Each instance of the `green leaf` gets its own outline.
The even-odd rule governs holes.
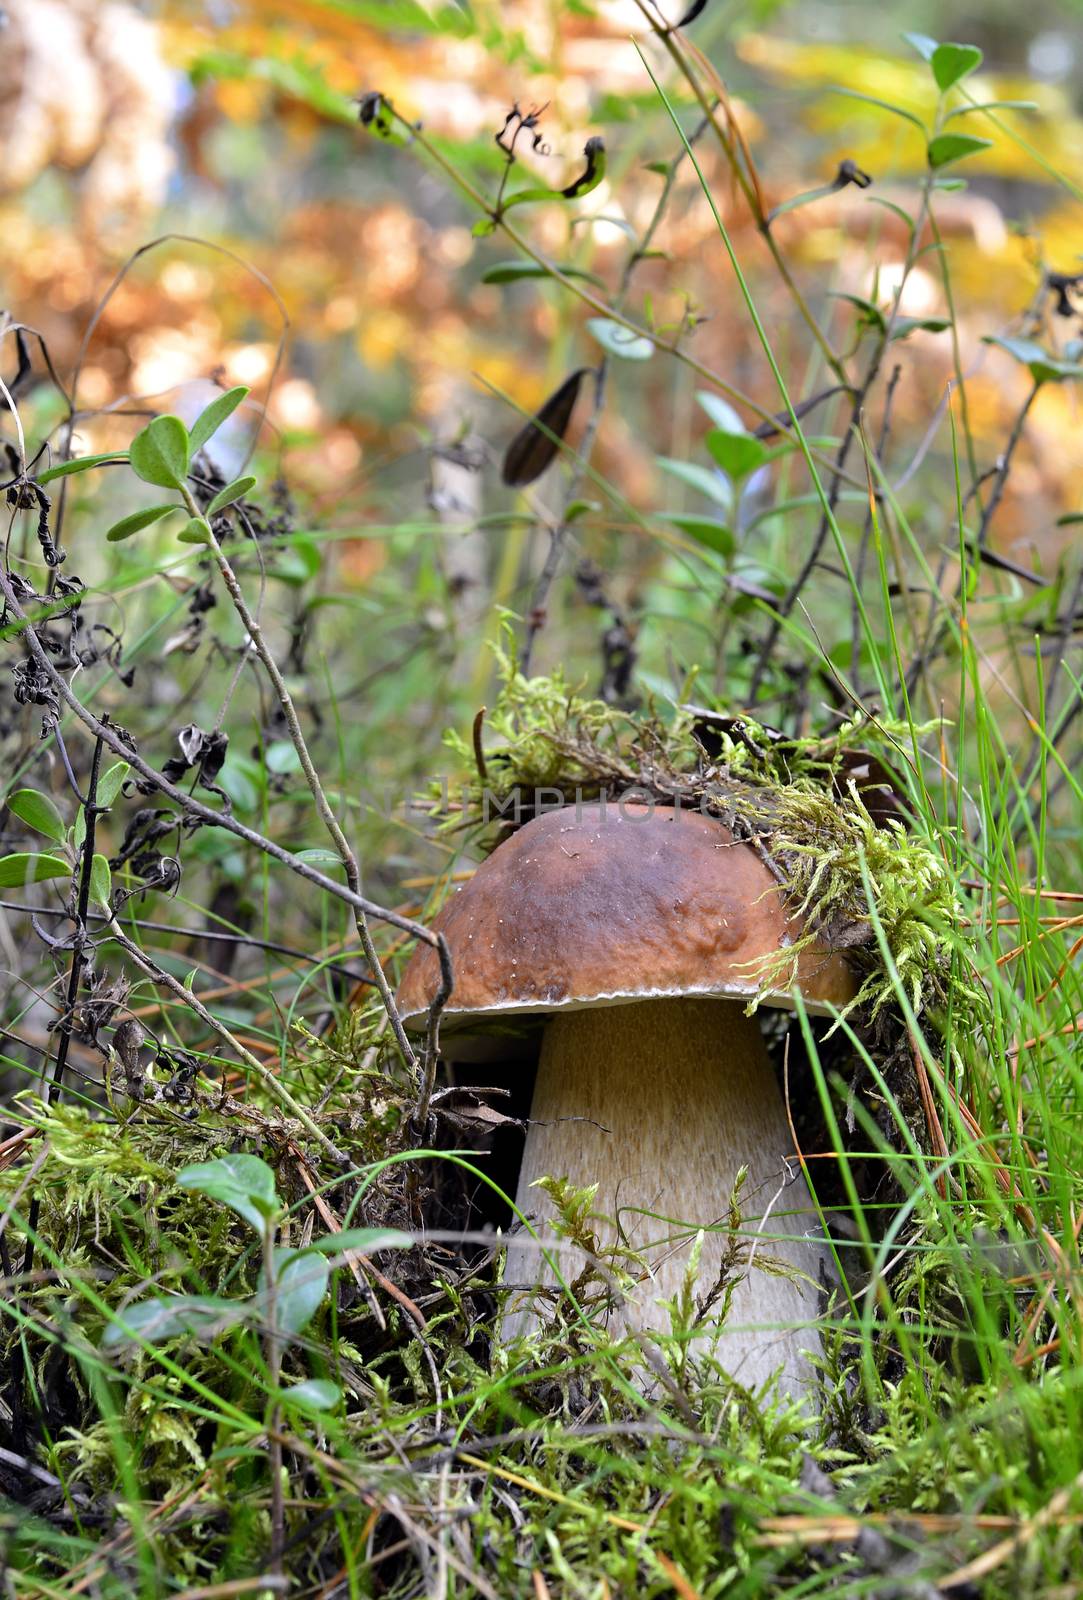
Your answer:
[[[99,779],[97,791],[97,804],[106,808],[112,805],[131,770],[129,765],[121,760],[110,765]]]
[[[321,569],[323,558],[317,541],[306,535],[292,535],[287,543],[273,553],[267,569],[269,574],[281,581],[294,586],[301,586],[315,576]]]
[[[249,389],[245,386],[236,386],[221,394],[206,407],[195,421],[190,431],[190,448],[193,455],[211,438],[248,395]]]
[[[339,1403],[343,1392],[336,1384],[324,1379],[309,1379],[291,1386],[281,1393],[280,1398],[284,1405],[310,1411],[325,1412],[333,1409]]]
[[[736,483],[747,477],[765,462],[767,450],[762,442],[744,432],[735,434],[719,429],[712,429],[706,436],[706,446],[718,466]]]
[[[696,395],[697,401],[716,427],[728,433],[737,435],[747,432],[744,423],[734,408],[722,397],[708,391],[698,391]]]
[[[896,203],[881,196],[867,196],[867,203],[885,208],[895,215],[903,222],[912,237],[915,225],[914,217],[901,206]]]
[[[1083,365],[1055,357],[1047,352],[1036,341],[991,335],[985,337],[983,342],[1002,348],[1016,360],[1027,367],[1035,383],[1040,384],[1050,381],[1061,381],[1065,379],[1083,377]]]
[[[335,851],[325,847],[311,847],[294,852],[295,859],[299,860],[325,874],[344,870],[344,865],[342,859]]]
[[[66,837],[66,825],[54,803],[48,796],[36,790],[27,788],[17,791],[8,798],[7,805],[12,814],[35,831],[44,835],[56,843],[63,843]]]
[[[1025,112],[1035,112],[1040,109],[1035,101],[1014,100],[996,100],[959,106],[950,111],[944,119],[945,123],[956,118],[979,112],[986,112],[1007,110]]]
[[[294,745],[288,740],[274,740],[266,748],[265,759],[268,770],[280,776],[301,771],[301,759]],[[341,858],[333,852],[323,849],[319,853],[331,857],[337,865],[341,865]]]
[[[66,859],[50,854],[16,853],[0,858],[0,888],[21,887],[31,883],[72,876],[72,865]]]
[[[727,559],[733,555],[735,548],[735,535],[728,525],[715,519],[680,513],[663,513],[662,519],[678,528],[703,545]]]
[[[931,61],[938,47],[938,42],[929,36],[916,32],[904,32],[902,36],[905,41],[911,45],[924,60]]]
[[[90,897],[95,903],[108,908],[111,896],[111,873],[108,858],[95,852],[91,862],[90,885]]]
[[[565,508],[563,520],[567,525],[585,515],[602,511],[602,506],[600,502],[584,498],[571,501]]]
[[[163,504],[133,513],[113,524],[106,533],[107,542],[119,542],[133,536],[144,528],[175,512],[180,512],[184,509],[176,504]]]
[[[950,329],[951,323],[949,318],[927,317],[905,317],[901,316],[896,319],[891,331],[891,342],[904,340],[913,332],[919,330],[937,333]]]
[[[929,59],[933,75],[940,90],[944,93],[969,75],[979,67],[983,59],[983,52],[977,46],[955,43],[945,43],[937,46]]]
[[[495,264],[484,272],[480,281],[485,284],[501,284],[533,279],[552,279],[552,274],[547,268],[530,261],[509,261]],[[563,277],[587,281],[604,288],[604,280],[595,274],[580,268],[559,262],[556,266]]]
[[[920,130],[924,136],[926,132],[924,124],[918,116],[902,107],[874,96],[838,85],[832,86],[832,92],[865,103],[903,118]]]
[[[698,464],[667,458],[657,458],[658,464],[663,470],[721,506],[727,511],[732,510],[733,496],[729,481],[720,474]]]
[[[231,753],[222,768],[216,781],[239,811],[252,813],[258,808],[266,788],[266,775],[261,763],[237,753]]]
[[[204,1194],[232,1208],[260,1234],[264,1232],[279,1206],[274,1176],[270,1167],[258,1157],[247,1154],[231,1154],[209,1162],[187,1167],[177,1174],[176,1183],[183,1189]]]
[[[856,307],[861,314],[858,321],[880,332],[886,331],[886,319],[882,310],[872,301],[865,297],[851,293],[838,291],[830,292],[833,298],[839,298]]]
[[[212,531],[206,518],[202,516],[197,516],[189,519],[177,536],[179,542],[198,545],[206,545],[210,543],[212,538]]]
[[[181,418],[171,415],[164,415],[155,418],[134,437],[130,449],[130,459],[133,470],[144,481],[156,486],[176,489],[183,487],[186,481],[189,456],[189,435]]]
[[[650,340],[607,318],[595,317],[587,320],[587,327],[595,339],[610,355],[627,360],[646,361],[654,354],[654,346]]]
[[[935,170],[979,153],[992,147],[992,141],[975,136],[956,133],[945,133],[937,136],[930,141],[927,148],[928,165]]]
[[[38,475],[35,481],[42,486],[57,479],[86,471],[105,464],[125,464],[129,458],[127,452],[111,452],[78,458],[61,463]]]
[[[273,1253],[276,1279],[275,1316],[277,1331],[287,1335],[297,1335],[308,1325],[326,1294],[332,1268],[320,1253],[310,1251],[298,1252],[277,1247]],[[265,1274],[261,1273],[257,1292],[265,1305],[267,1298],[267,1286]]]
[[[163,1341],[181,1334],[198,1334],[205,1337],[222,1331],[246,1317],[252,1309],[248,1301],[230,1301],[211,1296],[182,1296],[158,1297],[136,1303],[116,1313],[118,1320],[109,1324],[103,1332],[102,1349],[111,1349],[141,1339],[151,1343]]]
[[[369,1255],[385,1249],[411,1248],[415,1242],[410,1234],[398,1230],[386,1228],[355,1228],[319,1236],[307,1249],[327,1255],[339,1255],[354,1250]]]
[[[255,485],[257,481],[256,476],[244,476],[230,483],[216,494],[208,506],[205,514],[207,518],[217,513],[245,496]]]

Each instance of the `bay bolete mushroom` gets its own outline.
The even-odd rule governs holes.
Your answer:
[[[542,1025],[538,1071],[517,1196],[518,1206],[545,1222],[554,1210],[534,1181],[546,1175],[599,1186],[595,1205],[651,1263],[627,1311],[633,1328],[669,1327],[661,1302],[680,1293],[697,1229],[706,1228],[696,1284],[702,1295],[716,1282],[729,1241],[728,1216],[735,1177],[743,1165],[741,1273],[721,1334],[708,1316],[704,1331],[718,1336],[720,1361],[743,1383],[755,1386],[781,1367],[783,1388],[797,1394],[809,1380],[804,1351],[818,1348],[819,1277],[826,1252],[759,1024],[744,1009],[757,992],[762,965],[800,936],[773,876],[750,845],[737,841],[721,821],[697,812],[610,800],[548,812],[531,820],[495,851],[448,901],[433,924],[448,940],[456,982],[443,1020],[445,1055],[450,1059],[487,1024],[503,1031]],[[761,1003],[788,1007],[797,986],[810,1013],[823,1013],[852,999],[856,985],[842,958],[809,945],[800,951],[786,990],[766,995]],[[397,998],[407,1028],[421,1029],[439,978],[434,950],[421,945],[404,971]],[[511,1241],[506,1279],[536,1285],[554,1281],[533,1245]],[[512,1302],[504,1332],[529,1326],[533,1312]],[[582,1266],[571,1246],[561,1247],[561,1269],[571,1279]]]

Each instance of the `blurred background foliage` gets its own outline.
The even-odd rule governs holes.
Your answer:
[[[546,155],[519,150],[547,186],[566,184],[581,168],[585,139],[602,132],[610,155],[606,182],[577,204],[533,207],[528,230],[537,249],[615,288],[654,210],[663,178],[650,167],[680,149],[633,42],[647,31],[632,1],[453,5],[419,0],[224,0],[216,4],[8,0],[0,127],[6,302],[44,334],[58,372],[69,374],[91,329],[78,381],[78,449],[96,451],[129,438],[141,406],[197,414],[213,380],[248,384],[268,411],[260,445],[291,499],[299,537],[279,555],[272,613],[296,638],[319,609],[334,686],[309,686],[311,711],[354,720],[349,755],[399,779],[432,769],[442,723],[462,721],[485,694],[496,606],[525,611],[562,497],[556,471],[519,502],[499,481],[499,456],[521,421],[573,368],[598,359],[584,307],[548,281],[485,282],[487,272],[513,254],[506,240],[473,236],[477,214],[427,161],[364,135],[352,97],[378,88],[490,195],[503,167],[494,139],[513,103],[541,107]],[[930,115],[936,97],[928,67],[902,37],[904,28],[976,43],[985,53],[975,98],[1032,100],[1036,110],[1005,113],[991,149],[966,163],[967,186],[937,199],[979,465],[993,465],[1028,389],[1026,371],[982,338],[1019,331],[1047,267],[1071,274],[1083,255],[1083,215],[1071,176],[1083,170],[1083,15],[1051,0],[868,4],[714,0],[688,32],[724,78],[770,205],[830,179],[846,156],[875,178],[868,192],[851,187],[778,220],[776,239],[836,349],[846,354],[859,332],[849,294],[887,305],[900,277],[907,238],[893,205],[915,210],[924,142],[908,121],[836,91],[838,85]],[[577,518],[568,564],[595,562],[601,583],[557,585],[533,663],[597,677],[598,637],[619,616],[638,654],[638,686],[677,693],[690,667],[704,666],[716,690],[741,700],[745,685],[712,656],[718,580],[698,581],[685,554],[609,504]],[[687,312],[697,321],[682,346],[767,410],[780,402],[695,175],[687,163],[625,304],[630,315],[676,332]],[[661,354],[616,364],[593,460],[636,514],[679,511],[696,497],[658,469],[658,457],[704,460],[697,374]],[[1083,489],[1074,385],[1047,384],[1032,409],[991,541],[1014,562],[1050,574],[1071,559]],[[953,468],[945,399],[952,368],[951,334],[919,330],[892,348],[900,369],[887,459],[927,550],[952,537]],[[699,155],[785,373],[799,396],[826,381],[788,296],[711,140]],[[130,508],[131,482],[95,473],[77,479],[79,574],[105,583],[94,535]],[[767,517],[744,542],[745,580],[782,588],[809,529]],[[847,667],[849,598],[826,576],[806,597],[826,646]],[[907,277],[900,313],[922,319],[949,314],[941,272],[930,254]],[[167,604],[158,588],[134,634],[156,648],[173,637],[184,581]],[[465,447],[470,482],[464,506],[433,447]],[[104,291],[130,252],[163,233],[182,234],[139,258],[91,325]],[[41,384],[27,428],[39,436],[63,408]],[[388,717],[413,724],[414,740],[387,751]],[[1026,327],[1053,336],[1053,304],[1043,301]],[[145,542],[124,579],[138,593]],[[647,59],[664,72],[659,42],[646,40]],[[844,421],[824,408],[816,429]]]

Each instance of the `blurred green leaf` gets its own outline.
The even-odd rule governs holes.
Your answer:
[[[982,64],[983,52],[977,46],[955,43],[945,43],[937,46],[929,59],[934,78],[941,91],[945,92],[976,70]]]
[[[727,559],[733,555],[735,548],[735,537],[731,528],[720,520],[683,513],[662,513],[660,518],[681,530],[700,543]]]
[[[180,1295],[157,1297],[125,1307],[116,1313],[119,1320],[108,1324],[102,1335],[102,1349],[111,1349],[141,1339],[151,1343],[161,1342],[182,1334],[199,1334],[205,1337],[223,1331],[246,1317],[251,1309],[248,1301],[231,1301],[211,1296]]]
[[[763,443],[747,433],[732,433],[719,429],[712,429],[707,433],[705,441],[707,449],[719,467],[735,482],[740,482],[762,465],[767,457],[767,450]]]
[[[833,88],[834,93],[871,105],[905,119],[918,129],[924,136],[926,132],[925,125],[917,115],[900,106],[871,95],[836,84]]]
[[[930,63],[938,47],[938,42],[929,36],[916,32],[904,32],[902,36],[905,41],[910,44],[923,59]]]
[[[992,141],[975,136],[956,133],[945,133],[937,136],[930,141],[927,148],[929,166],[935,170],[979,153],[992,147]]]
[[[1083,377],[1083,365],[1053,356],[1034,340],[990,335],[985,337],[983,342],[1002,348],[1017,361],[1026,366],[1037,384],[1053,381]]]
[[[496,264],[482,274],[481,282],[487,284],[501,284],[533,279],[553,279],[547,268],[530,261],[510,261]],[[565,277],[588,281],[600,287],[605,287],[604,279],[593,273],[565,263],[557,263],[558,270]]]
[[[594,317],[587,320],[587,327],[592,335],[608,354],[624,360],[646,361],[654,354],[654,346],[650,340],[607,318]]]
[[[975,113],[1006,110],[1025,112],[1036,112],[1040,107],[1032,100],[1012,100],[998,100],[962,105],[951,110],[944,118],[944,122]]]
[[[402,1231],[388,1228],[354,1228],[321,1235],[306,1248],[328,1255],[337,1255],[356,1250],[368,1256],[385,1249],[411,1248],[415,1242],[411,1235]]]
[[[656,462],[664,471],[723,507],[727,512],[732,509],[733,495],[729,481],[719,473],[695,463],[660,457]]]
[[[720,396],[708,391],[697,391],[696,397],[697,401],[716,427],[728,433],[737,435],[748,431],[739,415],[730,403]]]
[[[334,1409],[342,1397],[343,1392],[336,1384],[324,1379],[308,1379],[291,1386],[280,1393],[283,1405],[309,1411],[324,1412]]]

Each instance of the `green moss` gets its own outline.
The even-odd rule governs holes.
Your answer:
[[[855,1006],[872,1019],[897,1002],[899,987],[917,1014],[944,1005],[964,910],[936,842],[916,834],[894,816],[875,822],[852,775],[871,755],[883,772],[910,733],[902,725],[854,718],[824,736],[785,739],[749,716],[714,721],[710,730],[718,752],[709,756],[696,735],[696,714],[687,707],[669,708],[666,717],[652,703],[637,717],[585,696],[560,673],[527,679],[517,670],[510,633],[496,651],[502,686],[498,701],[479,729],[483,754],[456,732],[446,738],[462,765],[461,790],[466,807],[444,818],[444,827],[485,830],[488,815],[500,816],[517,793],[528,804],[535,789],[555,790],[569,802],[638,789],[664,803],[701,807],[757,848],[806,922],[806,936],[755,975],[764,989],[787,983],[800,950],[811,943],[846,952],[862,979]],[[955,1004],[985,1009],[983,991],[955,980]]]

